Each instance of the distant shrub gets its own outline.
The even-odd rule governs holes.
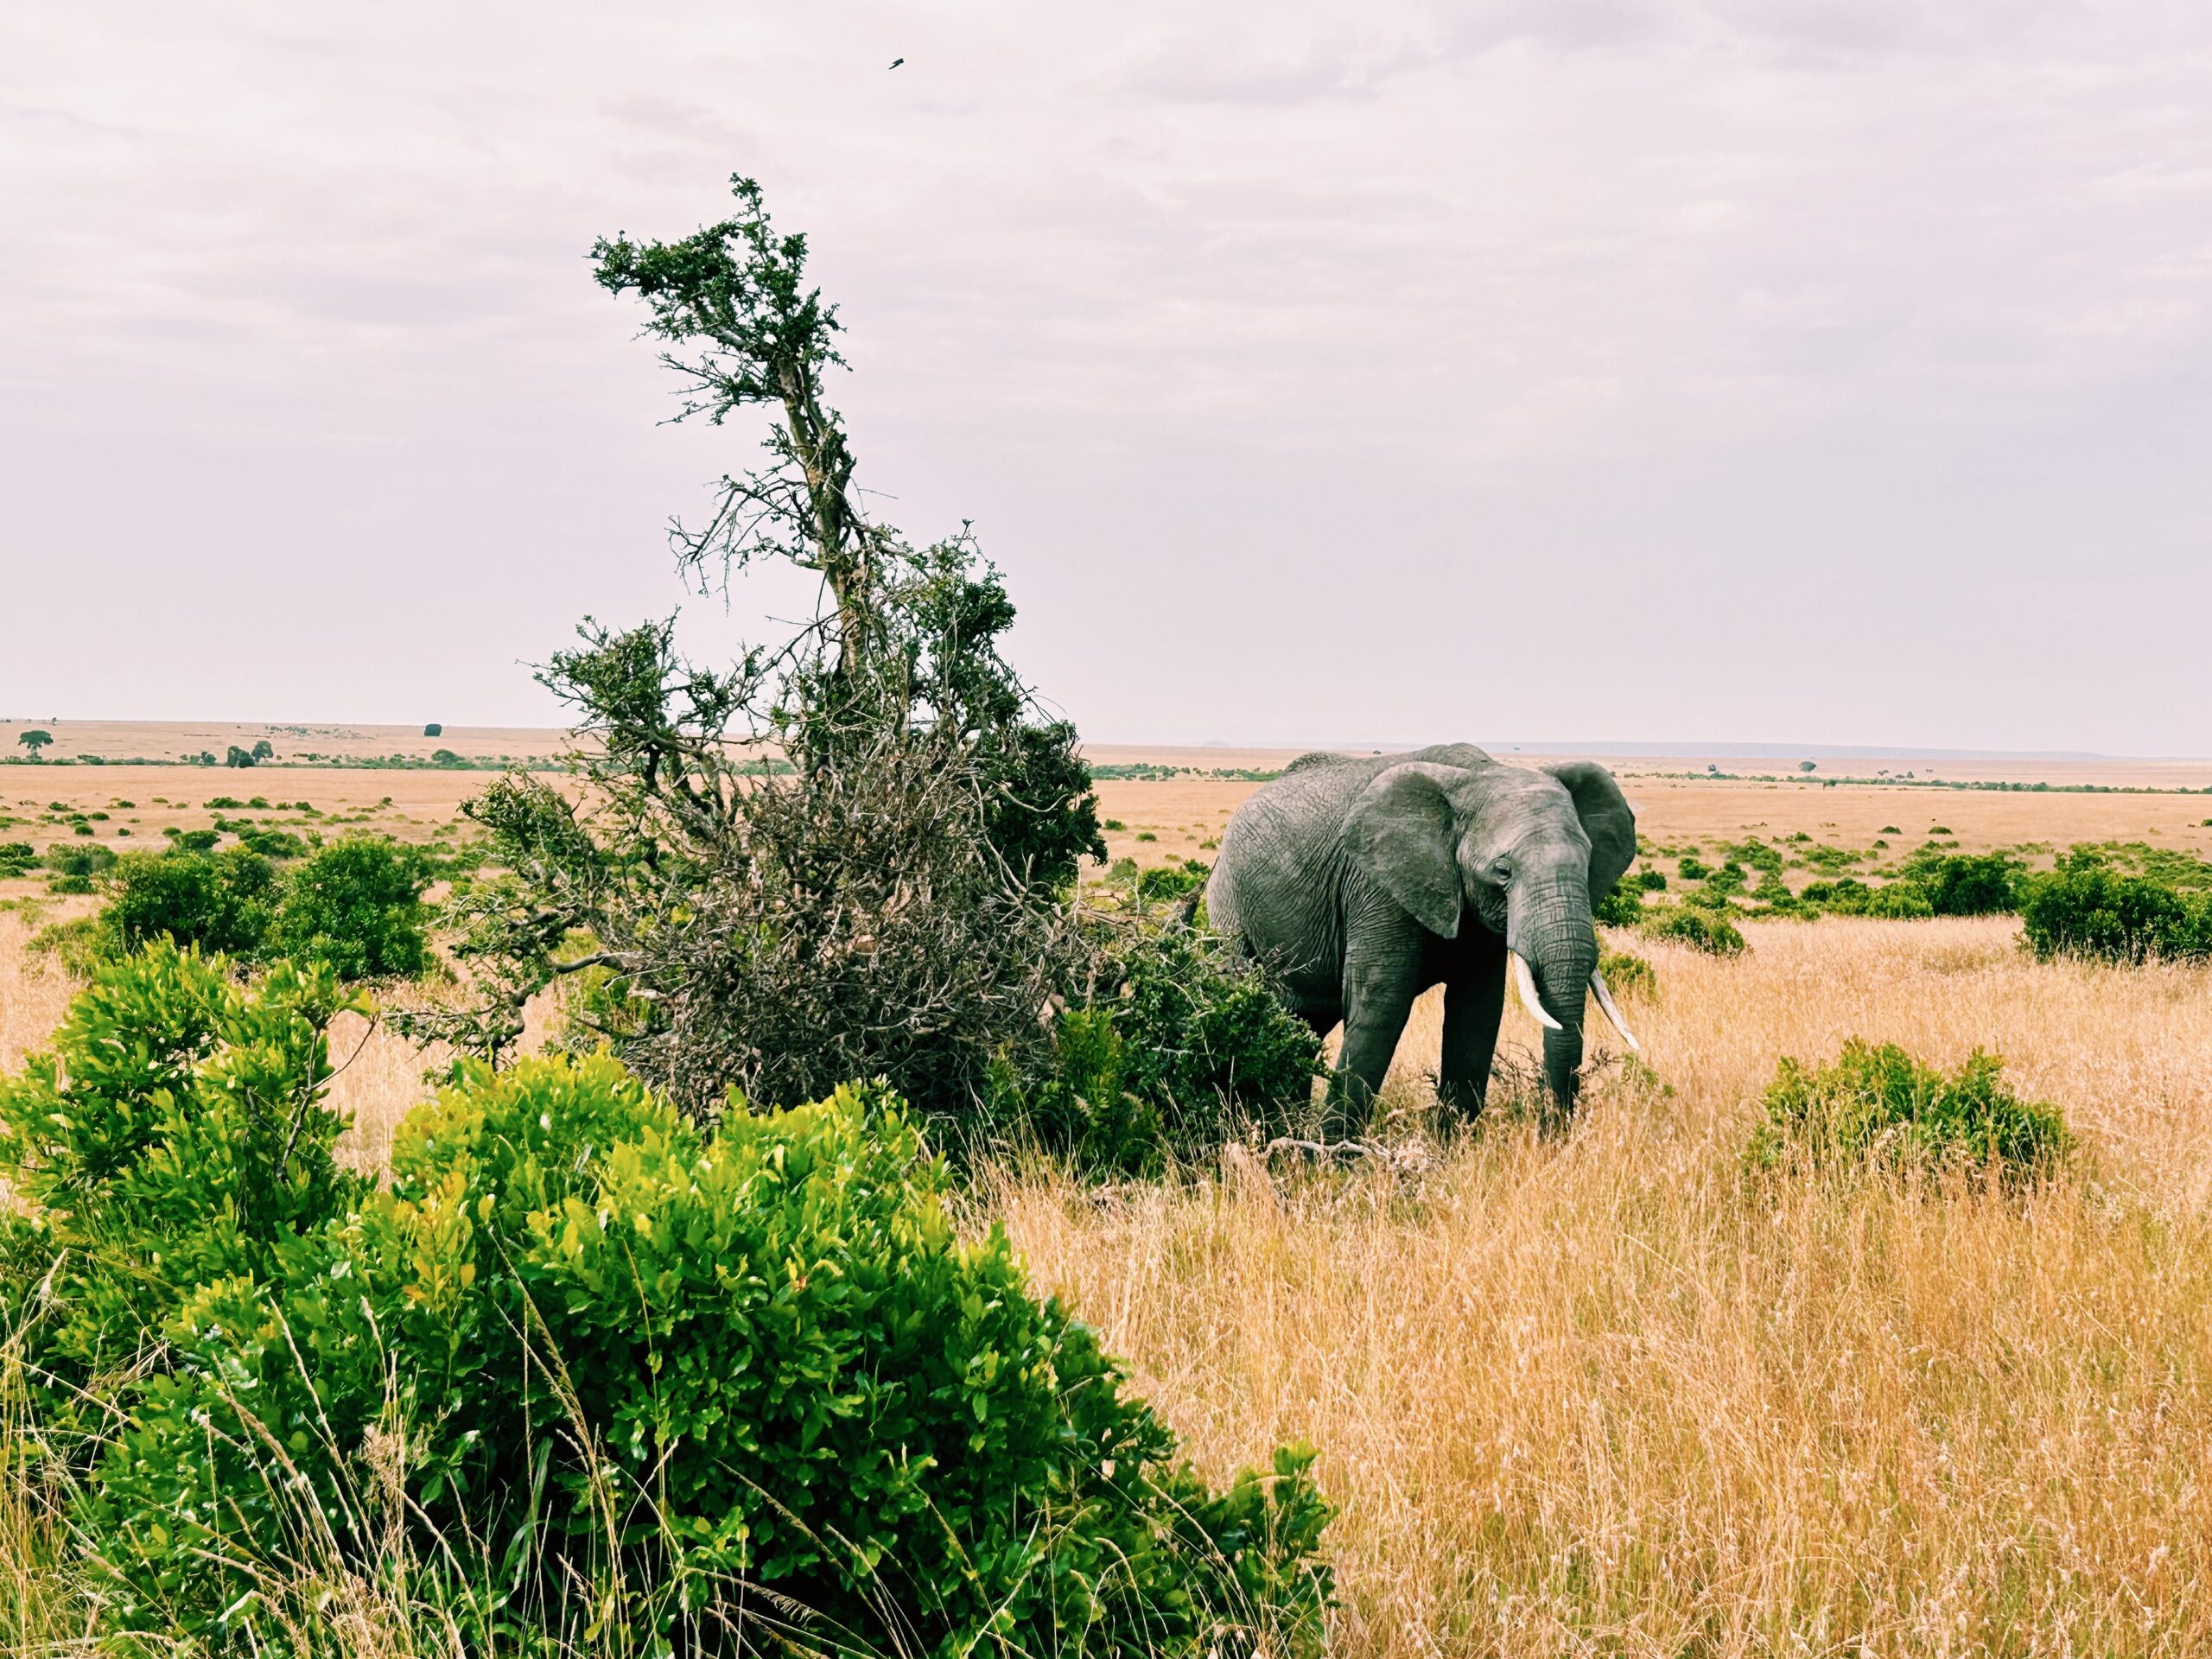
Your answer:
[[[67,847],[57,845],[48,848],[41,862],[49,874],[48,890],[57,893],[87,893],[92,892],[95,879],[115,864],[118,856],[110,849],[102,846]]]
[[[127,854],[119,858],[107,878],[109,901],[100,918],[105,935],[118,951],[135,951],[160,938],[206,953],[245,957],[257,954],[268,931],[276,900],[276,882],[270,864],[255,853],[238,849],[207,856],[188,853]]]
[[[1194,859],[1186,859],[1179,865],[1172,864],[1142,871],[1137,880],[1136,893],[1139,899],[1150,902],[1179,898],[1204,887],[1211,873],[1211,866]]]
[[[1593,906],[1593,918],[1601,925],[1626,927],[1635,925],[1643,912],[1641,885],[1624,880],[1617,885]]]
[[[1888,882],[1872,890],[1859,913],[1873,918],[1891,919],[1916,919],[1931,918],[1936,913],[1925,893],[1916,882],[1903,880]]]
[[[2021,906],[2024,938],[2038,958],[2069,956],[2136,965],[2152,959],[2195,960],[2212,957],[2212,894],[2183,892],[2152,878],[2115,871],[2094,854],[2076,853],[2048,874],[2029,880]]]
[[[1891,1166],[1992,1165],[2012,1179],[2048,1172],[2072,1145],[2059,1113],[2049,1104],[2020,1100],[2002,1081],[2000,1059],[1979,1049],[1950,1076],[1922,1065],[1894,1044],[1874,1046],[1853,1039],[1832,1065],[1810,1067],[1785,1056],[1764,1096],[1765,1119],[1753,1137],[1753,1162],[1770,1166],[1798,1155],[1817,1166],[1875,1160]]]
[[[1902,874],[1923,893],[1934,914],[1967,916],[2009,912],[2018,908],[2019,866],[1999,853],[1977,855],[1945,853],[1930,843],[1907,858]]]
[[[219,832],[213,829],[179,830],[175,839],[175,845],[180,850],[190,853],[207,853],[214,849],[219,839]]]
[[[1895,835],[1902,833],[1900,828],[1894,824],[1885,824],[1878,833],[1885,836]]]
[[[1649,998],[1656,995],[1657,987],[1656,971],[1647,959],[1626,951],[1607,950],[1601,953],[1599,968],[1611,990],[1618,999]]]
[[[1701,880],[1710,877],[1711,872],[1697,855],[1691,855],[1683,856],[1678,861],[1677,870],[1681,878],[1686,880]]]
[[[1124,822],[1115,818],[1109,818],[1103,823],[1102,829],[1107,831],[1115,832],[1124,831],[1127,827]]]
[[[291,832],[251,826],[237,832],[241,846],[263,857],[276,861],[287,861],[304,856],[308,850],[308,842]]]
[[[1676,942],[1714,956],[1734,957],[1747,949],[1741,931],[1723,914],[1686,905],[1648,907],[1640,929],[1650,938]]]
[[[1645,868],[1638,873],[1635,879],[1641,888],[1648,892],[1665,891],[1668,886],[1668,878],[1664,873],[1655,868]]]
[[[1736,909],[1728,889],[1709,885],[1685,893],[1681,901],[1682,905],[1701,910],[1726,913]]]
[[[35,849],[29,842],[0,842],[0,878],[21,877],[37,866],[39,861]]]
[[[245,807],[248,803],[226,794],[213,798],[203,803],[209,810],[238,810]]]
[[[423,730],[423,735],[427,738],[436,738],[442,735],[442,726],[441,722],[427,722]]]
[[[445,1590],[467,1650],[551,1654],[581,1608],[599,1652],[734,1651],[752,1624],[766,1646],[843,1652],[1304,1655],[1317,1649],[1331,1582],[1315,1552],[1328,1515],[1299,1449],[1216,1491],[1179,1460],[1175,1438],[1060,1303],[1035,1294],[1003,1230],[965,1240],[947,1210],[948,1176],[887,1093],[849,1089],[788,1113],[730,1112],[709,1135],[604,1058],[527,1060],[499,1075],[474,1065],[399,1128],[388,1191],[337,1164],[325,1031],[340,1001],[331,977],[281,967],[249,989],[165,947],[104,969],[42,1057],[0,1085],[0,1172],[41,1214],[0,1217],[0,1312],[21,1344],[48,1446],[72,1460],[69,1524],[108,1637],[132,1630],[207,1652],[285,1652],[330,1611],[324,1574],[373,1575],[399,1536],[425,1561],[419,1595],[439,1596],[453,1541],[493,1540],[496,1602]],[[315,1569],[298,1572],[301,1537],[312,1536]],[[406,1456],[374,1465],[379,1436]]]
[[[1817,880],[1808,884],[1800,896],[1803,903],[1841,915],[1864,914],[1875,890],[1872,887],[1855,877],[1843,877],[1834,880]]]
[[[416,849],[383,837],[353,836],[322,846],[288,872],[270,942],[275,951],[303,962],[328,964],[342,980],[418,976],[429,963],[425,928],[429,914],[420,898],[429,880],[425,856]]]
[[[1142,842],[1156,842],[1158,838],[1154,832],[1147,830],[1140,832],[1135,837],[1136,841]]]

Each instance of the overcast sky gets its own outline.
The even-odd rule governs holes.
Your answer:
[[[1676,739],[2212,753],[2212,8],[2197,0],[1518,0],[1451,6],[624,3],[67,3],[0,12],[0,715],[537,722],[554,715],[527,675],[584,612],[627,622],[682,601],[660,526],[748,456],[751,434],[659,426],[671,398],[629,307],[592,286],[582,256],[596,234],[677,235],[724,213],[731,171],[757,175],[847,321],[852,372],[835,387],[881,514],[922,537],[971,518],[1022,607],[1014,656],[1096,740]],[[701,652],[728,651],[764,601],[742,594],[734,613],[693,598],[685,626]]]

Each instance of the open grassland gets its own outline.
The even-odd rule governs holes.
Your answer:
[[[1332,1647],[1352,1655],[2195,1654],[2212,1650],[2212,969],[2034,963],[2009,918],[1878,921],[1746,924],[1750,953],[1730,962],[1623,937],[1656,966],[1658,992],[1627,1004],[1649,1072],[1602,1057],[1573,1130],[1540,1135],[1502,1076],[1480,1134],[1437,1126],[1427,1078],[1441,1037],[1436,998],[1419,1007],[1383,1098],[1389,1163],[1320,1173],[1240,1152],[1173,1184],[1094,1191],[1037,1169],[995,1171],[972,1199],[971,1226],[1004,1221],[1039,1276],[1095,1324],[1215,1478],[1300,1436],[1319,1446],[1341,1594]],[[2063,1176],[2022,1192],[1858,1173],[1747,1175],[1743,1152],[1778,1056],[1826,1059],[1857,1034],[1950,1067],[1977,1046],[2000,1052],[2019,1090],[2058,1104],[2082,1145]],[[1645,833],[1658,842],[1796,832],[1859,847],[1893,823],[1904,847],[1940,824],[1967,848],[2120,838],[2212,848],[2205,797],[1974,794],[1629,779]],[[1200,857],[1249,783],[1184,778],[1105,785],[1116,855]],[[424,1055],[351,1018],[334,1033],[337,1102],[355,1115],[352,1156],[375,1166],[399,1117],[424,1094]],[[0,913],[0,1065],[16,1065],[60,1017],[70,986],[24,947],[36,917]],[[405,804],[404,784],[475,786],[481,774],[199,772],[200,792],[327,799],[353,777]],[[19,1610],[54,1594],[20,1550],[0,1585]],[[1503,1051],[1533,1047],[1535,1030],[1510,1008]],[[32,794],[58,799],[72,768],[41,773]],[[16,1624],[64,1632],[66,1607]]]

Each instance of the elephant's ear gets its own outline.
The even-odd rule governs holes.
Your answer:
[[[1409,761],[1388,769],[1369,784],[1354,803],[1344,824],[1343,836],[1353,862],[1427,929],[1447,939],[1457,936],[1463,894],[1455,854],[1456,812],[1446,787],[1459,778],[1451,768]]]
[[[1569,761],[1544,767],[1569,791],[1580,821],[1592,842],[1589,878],[1592,898],[1601,898],[1616,886],[1635,858],[1636,837],[1634,814],[1609,769],[1593,762]]]

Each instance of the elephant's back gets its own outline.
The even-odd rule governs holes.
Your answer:
[[[1253,791],[1231,816],[1207,888],[1208,915],[1214,928],[1255,955],[1302,961],[1325,949],[1324,938],[1332,935],[1344,861],[1340,832],[1352,804],[1372,779],[1398,758],[1304,756],[1294,768]]]

